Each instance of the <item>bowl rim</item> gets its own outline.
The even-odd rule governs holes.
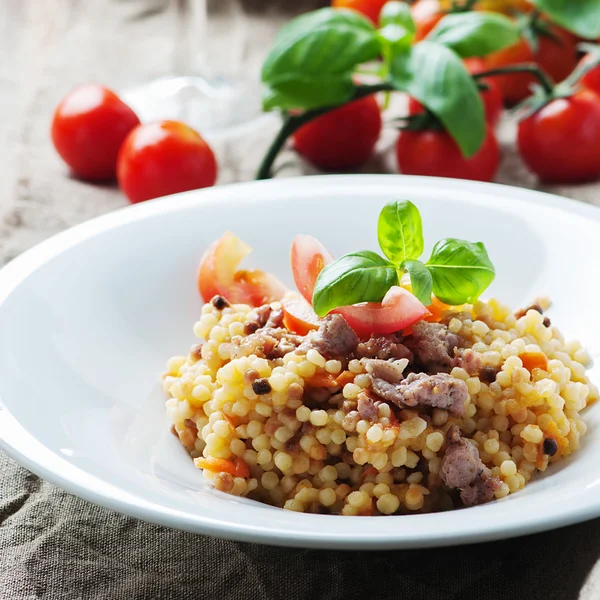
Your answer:
[[[71,463],[42,444],[13,416],[0,397],[0,448],[28,470],[75,495],[109,509],[151,522],[187,531],[242,541],[286,546],[350,549],[417,548],[481,542],[538,532],[579,522],[600,516],[600,491],[591,489],[579,497],[576,505],[563,513],[542,511],[533,519],[515,518],[512,522],[491,524],[481,531],[469,530],[462,534],[454,532],[436,533],[435,525],[445,513],[435,513],[427,515],[403,515],[401,519],[427,519],[433,527],[419,533],[391,535],[384,538],[375,537],[362,527],[360,531],[352,531],[354,524],[366,522],[360,517],[346,517],[347,528],[333,539],[317,529],[306,528],[295,531],[274,527],[267,529],[250,524],[190,514],[137,496]],[[211,201],[227,202],[229,193],[234,190],[232,201],[239,201],[239,190],[249,190],[247,202],[261,203],[261,190],[283,185],[297,190],[299,185],[307,191],[327,185],[336,186],[366,187],[396,182],[407,187],[425,187],[461,190],[552,207],[600,222],[600,208],[578,201],[543,192],[504,185],[450,179],[395,175],[320,175],[238,183],[182,193],[124,207],[97,217],[56,234],[21,254],[0,269],[0,306],[16,288],[46,262],[83,242],[112,229],[158,215],[182,210]],[[293,520],[305,518],[338,519],[331,515],[306,515],[291,513],[287,517]],[[473,507],[469,511],[479,511],[484,507]]]

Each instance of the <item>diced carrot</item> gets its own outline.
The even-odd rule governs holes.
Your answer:
[[[342,386],[353,381],[355,377],[355,374],[349,371],[345,371],[336,377],[334,374],[324,372],[316,374],[307,380],[307,386],[318,388],[325,387],[335,387]]]
[[[349,383],[353,382],[356,375],[353,373],[349,371],[343,371],[336,379],[336,385],[339,386],[343,386]]]
[[[307,381],[307,385],[310,387],[320,388],[323,387],[334,387],[337,385],[335,375],[328,373],[317,373],[311,377]]]
[[[548,369],[548,360],[546,355],[542,352],[524,352],[518,355],[523,362],[523,366],[531,373],[533,369],[538,368],[547,371]]]
[[[235,476],[236,470],[236,466],[233,461],[225,459],[210,457],[207,458],[199,457],[194,460],[194,464],[198,467],[215,473],[222,472],[226,472]]]
[[[235,474],[234,472],[235,477],[249,478],[250,474],[249,467],[242,457],[238,457],[234,460],[235,470]]]
[[[369,506],[362,510],[359,514],[359,516],[372,516],[374,511],[374,503],[372,499],[369,505]]]
[[[442,302],[434,296],[432,298],[432,302],[427,308],[431,314],[431,315],[424,318],[425,321],[432,322],[439,322],[441,319],[444,312],[452,308],[451,306],[446,304]]]

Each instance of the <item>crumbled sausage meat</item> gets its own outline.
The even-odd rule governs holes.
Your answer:
[[[459,337],[450,331],[446,325],[439,323],[431,323],[422,321],[412,326],[412,335],[406,338],[405,343],[413,353],[416,362],[432,372],[449,372],[455,363],[454,352],[459,344]]]
[[[403,372],[408,362],[406,359],[399,361],[386,361],[365,359],[364,363],[371,379],[371,388],[379,397],[400,407],[428,406],[449,410],[454,416],[464,416],[465,410],[465,402],[468,397],[468,390],[464,381],[455,378],[445,373],[439,373],[435,375],[428,375],[424,373],[411,373],[403,380]]]
[[[478,373],[481,367],[481,355],[470,349],[464,349],[456,352],[456,363],[466,371],[469,375],[474,376]]]
[[[447,432],[447,448],[440,467],[440,476],[445,485],[451,488],[459,489],[462,502],[466,506],[471,506],[483,503],[493,499],[495,492],[503,485],[498,478],[492,477],[490,471],[481,460],[477,448],[470,442],[461,436],[457,426],[453,424]]]
[[[357,402],[357,407],[358,413],[362,419],[371,421],[375,420],[378,416],[378,407],[381,403],[372,399],[372,398],[365,393],[361,392],[358,397]]]
[[[302,341],[302,337],[288,332],[285,328],[268,328],[264,327],[245,337],[235,337],[232,341],[235,345],[232,355],[232,359],[245,356],[249,356],[253,354],[261,358],[266,358],[270,360],[282,357],[289,352],[295,350]]]
[[[373,335],[370,339],[359,343],[354,354],[358,358],[372,358],[384,360],[405,358],[412,362],[413,357],[412,353],[403,343],[403,338],[397,334],[393,334],[385,336],[377,336]]]
[[[328,316],[323,319],[318,330],[311,331],[306,337],[298,349],[299,352],[306,353],[311,349],[316,349],[324,358],[344,358],[351,354],[356,349],[359,342],[358,336],[341,315],[334,314]]]
[[[496,379],[499,369],[490,365],[486,365],[481,368],[479,372],[479,377],[481,381],[487,384],[493,383]]]

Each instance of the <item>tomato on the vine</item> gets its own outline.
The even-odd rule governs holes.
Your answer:
[[[592,68],[581,78],[580,83],[583,87],[594,91],[600,95],[600,64],[599,64]],[[594,59],[590,54],[581,59],[581,65],[587,64],[589,62]]]
[[[549,32],[558,39],[542,33],[538,33],[539,48],[534,52],[527,41],[523,38],[515,44],[491,54],[485,58],[486,69],[494,69],[518,64],[535,62],[556,82],[560,82],[568,76],[575,68],[577,57],[575,43],[561,30],[552,26]],[[529,96],[531,84],[535,82],[535,78],[531,74],[525,73],[512,73],[495,77],[500,87],[505,103],[510,106],[517,104]]]
[[[480,81],[486,85],[487,89],[480,92],[484,107],[486,121],[492,126],[496,125],[502,113],[503,103],[501,91],[497,83],[493,77],[483,78]],[[464,61],[465,65],[471,74],[476,74],[485,71],[485,64],[480,58],[469,58]],[[418,114],[423,112],[423,106],[415,98],[409,97],[408,114],[413,115]]]
[[[119,185],[129,200],[133,203],[168,195],[214,185],[217,177],[217,164],[212,149],[196,131],[181,122],[166,120],[137,126],[127,137],[121,148],[118,157],[117,173]]]
[[[590,89],[583,89],[568,97],[561,97],[552,100],[536,112],[519,123],[517,144],[520,154],[528,167],[542,179],[553,182],[570,183],[580,182],[594,179],[600,176],[600,95]]]
[[[339,170],[355,168],[363,165],[370,157],[380,135],[382,124],[380,107],[375,97],[371,95],[344,105],[320,116],[298,129],[293,136],[295,149],[313,164],[323,170]]]
[[[54,114],[51,129],[52,141],[58,153],[64,161],[78,177],[90,180],[103,180],[114,179],[116,174],[117,156],[122,143],[130,131],[140,123],[135,113],[114,92],[103,86],[95,84],[89,84],[78,87],[65,96],[58,106]]]
[[[445,177],[483,181],[492,181],[498,169],[500,160],[500,153],[498,144],[492,128],[488,125],[486,138],[478,152],[470,158],[465,158],[454,140],[446,131],[439,129],[429,129],[417,131],[411,130],[401,130],[396,146],[396,155],[399,168],[402,173],[406,174]]]
[[[354,10],[361,13],[366,17],[370,19],[373,23],[377,25],[379,21],[379,16],[382,9],[388,0],[332,0],[332,6],[336,8],[346,8]]]

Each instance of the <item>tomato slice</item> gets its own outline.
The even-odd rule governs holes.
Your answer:
[[[205,302],[209,302],[215,295],[221,295],[233,303],[242,303],[258,306],[267,303],[280,300],[287,291],[287,287],[271,274],[258,270],[237,270],[238,263],[251,252],[251,247],[230,232],[226,233],[209,247],[201,259],[198,272],[198,287],[201,295]]]
[[[319,325],[319,318],[314,311],[311,305],[304,298],[296,296],[286,296],[281,301],[284,314],[284,324],[288,330],[300,335],[305,335],[312,330],[318,329]]]
[[[341,314],[359,336],[366,337],[372,334],[387,335],[407,328],[431,314],[427,308],[409,291],[398,286],[393,286],[386,294],[381,303],[366,303],[338,308],[331,312]]]
[[[312,303],[312,297],[315,283],[318,276],[324,266],[333,262],[334,258],[320,242],[312,236],[303,234],[295,236],[291,249],[291,263],[294,280],[298,290],[307,301],[308,303]]]

